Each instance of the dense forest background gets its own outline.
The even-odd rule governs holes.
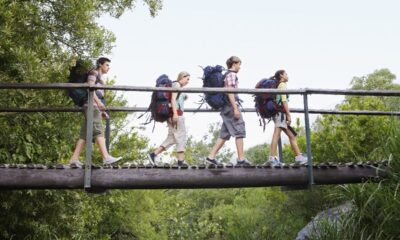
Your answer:
[[[286,192],[279,188],[224,189],[212,190],[165,190],[109,191],[104,194],[89,194],[82,191],[0,191],[0,239],[294,239],[298,231],[303,227],[320,211],[350,201],[353,209],[334,224],[321,223],[320,230],[312,239],[400,239],[400,200],[399,196],[400,176],[400,137],[399,121],[397,117],[370,116],[345,116],[325,115],[319,117],[312,127],[312,147],[315,162],[342,162],[372,160],[388,160],[392,171],[389,178],[380,182],[351,185],[316,187],[310,190]],[[155,0],[94,0],[90,1],[58,0],[24,1],[2,0],[0,4],[0,82],[39,83],[57,83],[66,81],[69,68],[77,57],[95,58],[111,51],[115,37],[112,33],[97,24],[96,19],[104,13],[117,18],[137,4],[147,4],[151,15],[155,16],[162,7],[162,2]],[[67,163],[78,135],[81,118],[79,113],[0,113],[0,163]],[[112,113],[112,154],[132,160],[145,158],[149,140],[139,135],[136,129],[123,130],[127,123],[127,113]],[[64,91],[0,90],[0,107],[24,107],[53,106],[73,106]],[[347,96],[343,102],[338,102],[336,109],[399,111],[399,99],[387,97],[363,97]],[[388,89],[400,89],[394,82],[396,76],[387,69],[379,69],[366,76],[353,77],[350,88],[367,90]],[[204,156],[216,140],[216,124],[211,124],[209,130],[201,141],[190,140],[188,146],[188,163],[195,163],[199,156]],[[268,155],[268,144],[248,148],[246,155],[255,163],[263,163]],[[126,106],[126,101],[122,95],[107,91],[107,103],[113,106]],[[300,148],[305,149],[304,127],[297,124]],[[289,146],[284,146],[284,159],[293,159]],[[229,159],[232,153],[225,149],[221,154],[222,159]],[[100,163],[100,155],[95,151],[94,160]]]

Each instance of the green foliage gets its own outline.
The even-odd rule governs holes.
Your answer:
[[[325,225],[317,239],[396,239],[399,235],[399,169],[400,147],[398,121],[390,117],[342,116],[325,116],[319,118],[312,132],[313,155],[316,161],[336,161],[390,159],[392,171],[389,179],[375,184],[352,185],[315,188],[311,191],[284,192],[277,188],[197,190],[137,191],[110,191],[102,195],[93,195],[78,191],[17,191],[0,193],[0,238],[5,239],[293,239],[298,231],[319,211],[351,199],[355,209],[343,218],[339,226]],[[110,51],[115,39],[113,34],[96,23],[96,18],[103,14],[119,17],[127,10],[135,7],[135,0],[50,1],[24,1],[6,0],[0,2],[0,82],[11,82],[54,83],[67,81],[68,69],[75,59],[82,57],[93,59]],[[0,113],[0,163],[45,163],[66,162],[70,155],[82,121],[81,113],[56,113],[12,114]],[[131,161],[143,159],[148,140],[138,135],[135,129],[124,130],[127,125],[127,113],[112,113],[112,153]],[[7,90],[0,93],[0,102],[6,107],[31,107],[72,105],[64,92],[52,90],[41,91],[31,90]],[[386,97],[359,97],[349,96],[336,109],[385,110],[399,110],[399,100]],[[381,69],[365,77],[353,78],[352,89],[400,89],[393,81],[396,77],[386,69]],[[219,127],[214,124],[200,142],[189,138],[186,155],[189,163],[199,164],[198,160],[204,158],[216,141]],[[268,156],[269,146],[265,144],[250,148],[245,155],[255,163],[263,163]],[[109,105],[118,106],[126,105],[124,98],[112,92],[106,92],[106,98]],[[145,0],[141,3],[148,5],[152,16],[163,6],[160,0]],[[233,152],[223,149],[219,157],[225,162],[231,159]],[[301,149],[305,149],[304,132],[299,132],[298,142]],[[291,150],[284,146],[284,160],[293,158]],[[94,152],[94,160],[100,159],[99,152]]]
[[[265,163],[268,159],[270,150],[270,145],[268,144],[261,144],[250,148],[245,152],[246,158],[250,160],[253,164],[261,164]]]
[[[343,216],[340,221],[335,224],[330,224],[322,223],[318,228],[322,229],[318,234],[314,234],[313,239],[324,239],[328,240],[332,239],[397,239],[400,234],[399,226],[400,222],[398,215],[400,208],[399,192],[400,184],[400,162],[398,158],[392,158],[391,163],[392,170],[389,179],[383,180],[378,183],[374,183],[368,182],[361,185],[347,185],[339,187],[335,193],[337,199],[350,200],[353,205],[353,210],[348,214]],[[400,152],[399,143],[398,139],[389,139],[391,152],[398,156]],[[396,126],[396,137],[400,132]]]
[[[385,149],[381,146],[384,146],[389,132],[391,124],[395,119],[394,117],[382,116],[357,116],[329,115],[320,118],[316,121],[312,135],[312,149],[315,161],[320,162],[326,162],[330,161],[337,162],[345,162],[367,160],[373,160],[379,157],[385,156]],[[347,96],[344,102],[338,105],[336,109],[343,110],[370,110],[393,111],[398,109],[398,105],[394,108],[394,100],[389,97],[369,97]],[[362,89],[369,90],[390,89],[399,88],[393,81],[396,77],[387,70],[378,70],[366,77],[354,78],[352,82],[353,84],[352,89]]]
[[[338,117],[329,116],[320,119],[316,127],[316,131],[313,136],[313,141],[317,141],[318,145],[313,145],[313,152],[317,159],[324,160],[332,160],[336,158],[342,161],[348,159],[367,160],[386,159],[390,161],[390,167],[389,178],[378,183],[367,182],[361,185],[347,185],[341,186],[330,192],[331,197],[340,201],[350,201],[353,205],[353,210],[342,218],[337,224],[320,223],[320,234],[315,234],[312,239],[397,239],[400,234],[399,228],[400,220],[397,214],[400,210],[400,201],[398,197],[400,177],[400,154],[399,127],[400,123],[396,117],[366,117],[362,116],[354,117],[346,116]],[[347,97],[344,103],[337,107],[341,109],[398,110],[398,100],[385,97],[362,97]],[[354,78],[353,83],[353,89],[399,89],[398,85],[393,84],[395,76],[386,69],[376,71],[366,77]]]
[[[292,223],[292,218],[286,213],[284,203],[287,198],[279,189],[270,188],[266,189],[257,188],[259,189],[238,189],[216,190],[188,190],[170,191],[169,196],[161,206],[167,206],[168,209],[164,211],[165,215],[166,230],[169,239],[279,239],[289,239],[294,237],[293,224],[284,226],[282,223]]]
[[[109,53],[115,40],[114,35],[96,22],[98,16],[105,14],[118,17],[125,11],[134,7],[135,0],[118,0],[106,1],[102,0],[86,1],[67,0],[63,1],[24,1],[6,0],[0,2],[0,82],[49,83],[67,82],[68,70],[76,58],[85,58],[94,59],[103,54]],[[116,236],[120,239],[132,239],[132,235],[144,238],[153,234],[150,227],[147,231],[140,230],[147,225],[131,221],[124,223],[115,219],[123,219],[125,206],[132,201],[128,212],[131,219],[141,213],[134,208],[138,195],[134,196],[118,192],[101,196],[88,195],[81,191],[16,191],[0,193],[0,239],[111,239]],[[0,139],[0,163],[40,163],[45,164],[68,161],[78,135],[83,117],[81,113],[38,113],[20,114],[0,113]],[[1,90],[0,97],[1,107],[10,107],[29,108],[74,106],[63,90]],[[126,152],[131,147],[136,148],[129,156],[135,159],[141,157],[138,148],[143,149],[146,141],[133,131],[129,135],[116,131],[124,125],[126,113],[112,113],[112,135],[113,151],[116,155],[122,151]],[[109,105],[123,106],[127,103],[122,97],[107,91],[106,98]],[[146,0],[142,2],[148,5],[153,16],[161,9],[161,1],[153,0]],[[148,209],[154,207],[149,203],[144,203]],[[148,194],[148,199],[158,194]],[[99,154],[95,151],[95,159],[99,158]],[[124,141],[130,143],[123,148]]]

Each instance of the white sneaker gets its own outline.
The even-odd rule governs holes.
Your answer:
[[[103,163],[106,164],[111,164],[116,162],[122,159],[122,157],[113,157],[110,155],[107,159],[103,159]]]
[[[81,162],[78,160],[72,160],[68,163],[71,165],[73,165],[73,164],[78,167],[82,167],[83,166],[82,162]]]
[[[299,164],[301,165],[306,164],[308,163],[308,159],[307,156],[303,155],[298,155],[300,156],[296,156],[295,159],[295,163]]]
[[[269,156],[269,161],[268,159],[267,164],[269,164],[273,167],[282,165],[281,164],[281,163],[277,157],[278,156]]]

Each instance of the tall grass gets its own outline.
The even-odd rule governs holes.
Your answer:
[[[387,139],[385,146],[384,145],[386,156],[381,156],[381,159],[385,159],[389,160],[389,177],[376,183],[369,182],[358,185],[344,185],[337,188],[336,197],[340,198],[347,201],[351,201],[353,208],[348,214],[343,215],[339,221],[332,223],[325,220],[318,224],[318,232],[313,235],[310,239],[319,240],[329,240],[344,239],[348,240],[355,239],[371,240],[380,239],[378,240],[400,239],[400,123],[395,119],[389,132],[382,134],[383,138]]]

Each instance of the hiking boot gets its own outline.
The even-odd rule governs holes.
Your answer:
[[[186,167],[189,165],[183,160],[178,160],[177,163],[178,166],[181,167]]]
[[[148,157],[148,161],[149,159],[150,164],[154,165],[152,166],[156,165],[155,160],[156,155],[154,152],[147,155]]]
[[[215,159],[211,159],[208,157],[207,156],[206,161],[211,164],[218,165],[218,161]]]
[[[72,160],[68,163],[71,165],[74,165],[78,167],[82,167],[83,166],[82,162],[81,162],[78,160]]]
[[[267,164],[270,164],[271,167],[280,166],[281,164],[281,163],[277,157],[275,156],[270,156],[268,162],[267,160]]]
[[[237,160],[237,164],[235,165],[244,166],[251,166],[251,162],[245,159],[244,160],[240,160],[242,161]]]
[[[295,163],[298,164],[303,165],[308,163],[308,159],[307,156],[301,155],[297,156],[295,158]]]
[[[103,163],[106,164],[111,164],[116,162],[122,159],[122,157],[112,157],[110,154],[109,157],[107,159],[103,159]]]

